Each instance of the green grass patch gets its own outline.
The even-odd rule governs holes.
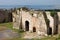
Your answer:
[[[1,22],[0,27],[7,27],[7,29],[10,29],[16,32],[24,33],[22,32],[24,31],[17,29],[13,29],[13,23],[11,22],[7,23],[2,23]]]
[[[19,29],[13,29],[13,23],[11,22],[8,23],[1,23],[0,25],[0,29],[2,27],[6,27],[7,29],[11,29],[13,31],[18,32],[16,33],[20,34],[20,36],[16,38],[8,39],[9,40],[18,40],[23,39],[21,37],[23,34],[23,30],[21,33]]]
[[[13,26],[12,22],[8,22],[10,23],[2,23],[1,22],[0,27],[4,26],[8,28],[11,28],[12,30]]]

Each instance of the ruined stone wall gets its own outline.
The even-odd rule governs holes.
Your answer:
[[[58,16],[58,32],[60,35],[60,12],[57,12]]]
[[[58,34],[58,19],[59,21],[57,12],[55,13],[53,19],[54,17],[54,34]]]
[[[13,17],[13,28],[19,29],[20,19],[19,10],[16,11],[12,13]]]
[[[60,26],[60,24],[58,23],[58,18],[60,18],[59,14],[60,14],[60,12],[58,12],[57,14],[54,15],[54,17],[51,16],[51,12],[48,11],[25,11],[21,9],[20,10],[16,10],[15,12],[12,13],[13,16],[13,25],[14,27],[13,28],[20,29],[22,27],[23,30],[26,31],[26,20],[29,24],[28,25],[29,25],[29,32],[33,32],[33,28],[36,28],[36,32],[37,34],[41,34],[41,31],[42,33],[47,35],[47,34],[52,34],[53,35],[55,33],[59,32],[60,29],[59,26]],[[59,20],[60,21],[60,19]],[[58,15],[57,14],[58,14]],[[57,17],[58,16],[58,17]],[[58,25],[58,26],[57,26]],[[58,29],[57,29],[58,28]]]
[[[32,17],[29,13],[29,12],[22,11],[22,23],[24,31],[25,31],[25,25],[26,27],[25,22],[28,21],[29,23],[29,29],[32,30],[31,26],[32,28],[32,22],[31,21]]]
[[[52,32],[53,35],[54,33],[54,20],[52,16],[51,17],[51,12],[47,11],[46,14],[49,21],[49,27],[51,28]]]
[[[47,26],[44,15],[45,13],[43,11],[38,14],[39,18],[38,16],[40,25],[39,28],[40,34],[43,33],[43,34],[47,34]]]
[[[22,11],[22,23],[24,31],[25,29],[25,22],[28,21],[29,23],[29,31],[32,32],[33,32],[33,27],[37,28],[36,29],[36,32],[38,32],[40,25],[40,21],[39,23],[40,20],[35,16],[37,16],[34,12],[32,16],[30,13],[31,12]]]

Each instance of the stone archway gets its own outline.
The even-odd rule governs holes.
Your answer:
[[[28,31],[29,31],[29,21],[25,21],[25,30]]]
[[[51,35],[52,33],[52,28],[50,27],[48,27],[48,35]]]
[[[36,28],[34,26],[33,28],[33,32],[36,32]]]

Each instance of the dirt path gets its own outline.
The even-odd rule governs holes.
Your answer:
[[[5,26],[0,26],[0,31],[6,30],[8,28]]]
[[[10,39],[15,37],[19,37],[19,34],[17,32],[11,31],[13,30],[6,28],[8,27],[2,27],[4,26],[0,27],[0,40]]]

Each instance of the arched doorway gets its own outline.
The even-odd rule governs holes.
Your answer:
[[[50,27],[48,27],[48,35],[51,35],[52,33],[52,28]]]
[[[34,26],[33,28],[33,32],[36,32],[36,28]]]
[[[25,30],[28,31],[29,31],[29,21],[25,21]]]

